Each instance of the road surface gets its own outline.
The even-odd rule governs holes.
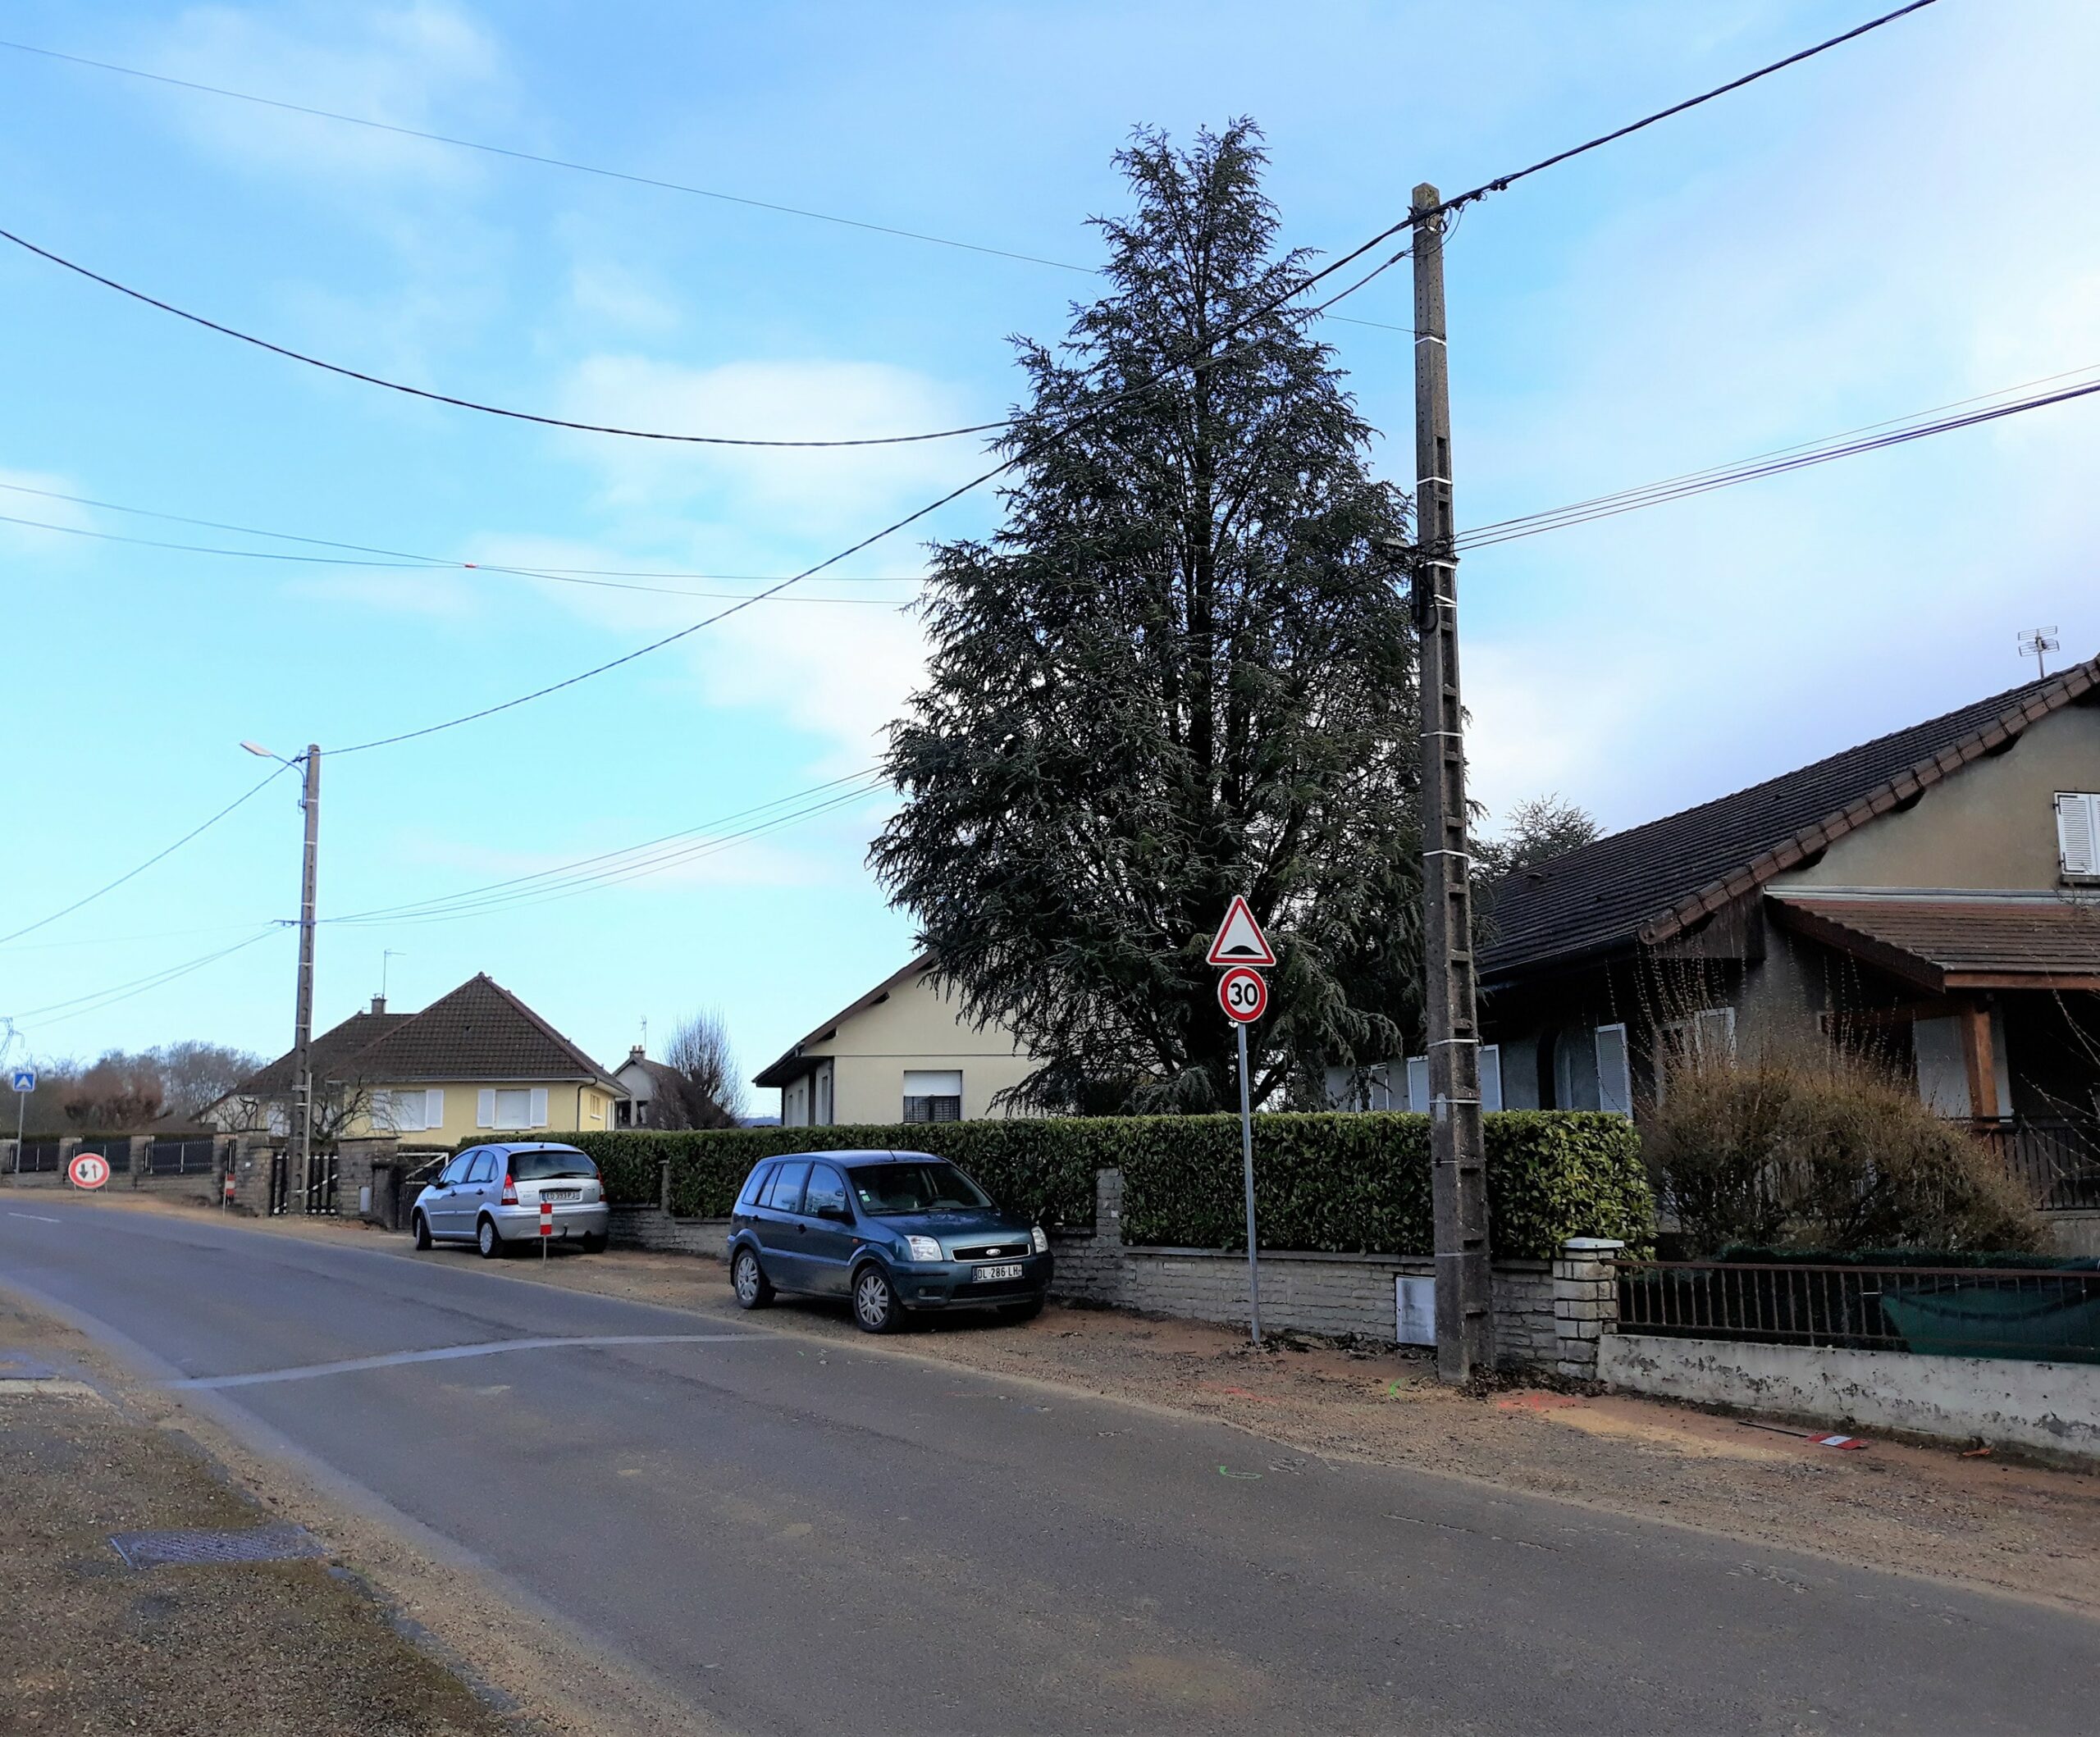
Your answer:
[[[173,1381],[262,1441],[289,1444],[469,1555],[499,1588],[518,1589],[702,1712],[735,1728],[770,1733],[1384,1730],[2073,1732],[2093,1729],[2100,1625],[2048,1607],[1872,1572],[1430,1475],[1304,1458],[1227,1427],[986,1377],[927,1361],[794,1332],[792,1308],[751,1316],[669,1310],[522,1282],[468,1253],[302,1238],[19,1191],[0,1193],[0,1283],[66,1310],[153,1378]]]

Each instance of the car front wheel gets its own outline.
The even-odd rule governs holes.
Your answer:
[[[486,1259],[499,1258],[503,1251],[502,1239],[491,1220],[485,1217],[480,1220],[477,1230],[477,1244],[480,1255]]]
[[[888,1276],[879,1267],[871,1265],[864,1267],[855,1280],[853,1292],[854,1313],[857,1324],[865,1331],[873,1334],[885,1334],[897,1331],[902,1324],[903,1311]]]
[[[765,1306],[773,1300],[774,1292],[754,1253],[747,1248],[738,1251],[732,1266],[733,1287],[738,1306],[746,1311]]]

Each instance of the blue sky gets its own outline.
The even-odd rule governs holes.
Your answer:
[[[1417,180],[1468,186],[1860,21],[1861,4],[850,6],[77,6],[25,0],[0,35],[161,73],[1086,266],[1099,257],[1085,217],[1123,205],[1109,157],[1134,125],[1262,124],[1289,239],[1338,252],[1393,221]],[[1468,214],[1449,252],[1459,522],[1476,525],[2100,362],[2100,115],[2089,99],[2100,12],[2075,0],[1948,1],[1860,43],[1489,200]],[[591,421],[776,436],[895,431],[995,417],[1016,390],[1007,335],[1059,335],[1084,275],[419,143],[0,50],[0,226],[175,303],[343,363],[442,390]],[[2070,657],[2099,651],[2100,408],[2080,403],[1478,554],[1463,574],[1476,791],[1493,809],[1549,789],[1630,825],[2020,680],[2015,631],[2053,623]],[[0,484],[465,561],[707,575],[786,574],[982,469],[969,441],[856,454],[713,454],[541,430],[405,399],[235,345],[0,248]],[[267,770],[236,744],[343,745],[440,720],[614,656],[720,604],[480,572],[307,566],[158,551],[0,522],[11,828],[0,933],[53,911],[175,839]],[[867,765],[922,656],[901,583],[829,582],[806,595],[889,601],[765,603],[638,663],[498,719],[324,763],[322,912],[340,916],[449,894],[723,818]],[[463,919],[331,924],[320,937],[317,1017],[339,1019],[380,987],[411,1007],[486,969],[602,1058],[716,1004],[752,1069],[908,956],[912,933],[861,867],[882,809],[872,798],[632,882]],[[281,932],[175,980],[74,1015],[31,1012],[200,959],[295,911],[299,823],[289,776],[162,864],[0,952],[0,1005],[44,1055],[205,1037],[275,1053],[289,1040],[294,949]],[[1396,477],[1411,473],[1408,340],[1339,323],[1328,328]],[[150,539],[254,543],[4,490],[0,514]],[[1392,272],[1345,311],[1405,325],[1407,280]],[[920,571],[910,536],[849,563],[856,581]],[[930,522],[940,535],[982,532],[993,504],[973,498]]]

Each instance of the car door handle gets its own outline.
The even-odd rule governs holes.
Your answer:
[[[796,1227],[798,1234],[807,1234],[807,1225],[798,1223]]]

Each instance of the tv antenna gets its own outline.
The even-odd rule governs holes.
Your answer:
[[[380,998],[382,1003],[386,1000],[389,966],[391,958],[398,956],[406,956],[405,952],[399,950],[382,950],[382,977]]]
[[[2060,641],[2054,636],[2059,631],[2056,626],[2021,631],[2017,636],[2020,652],[2022,656],[2032,656],[2036,659],[2038,676],[2046,677],[2045,654],[2060,649]]]

